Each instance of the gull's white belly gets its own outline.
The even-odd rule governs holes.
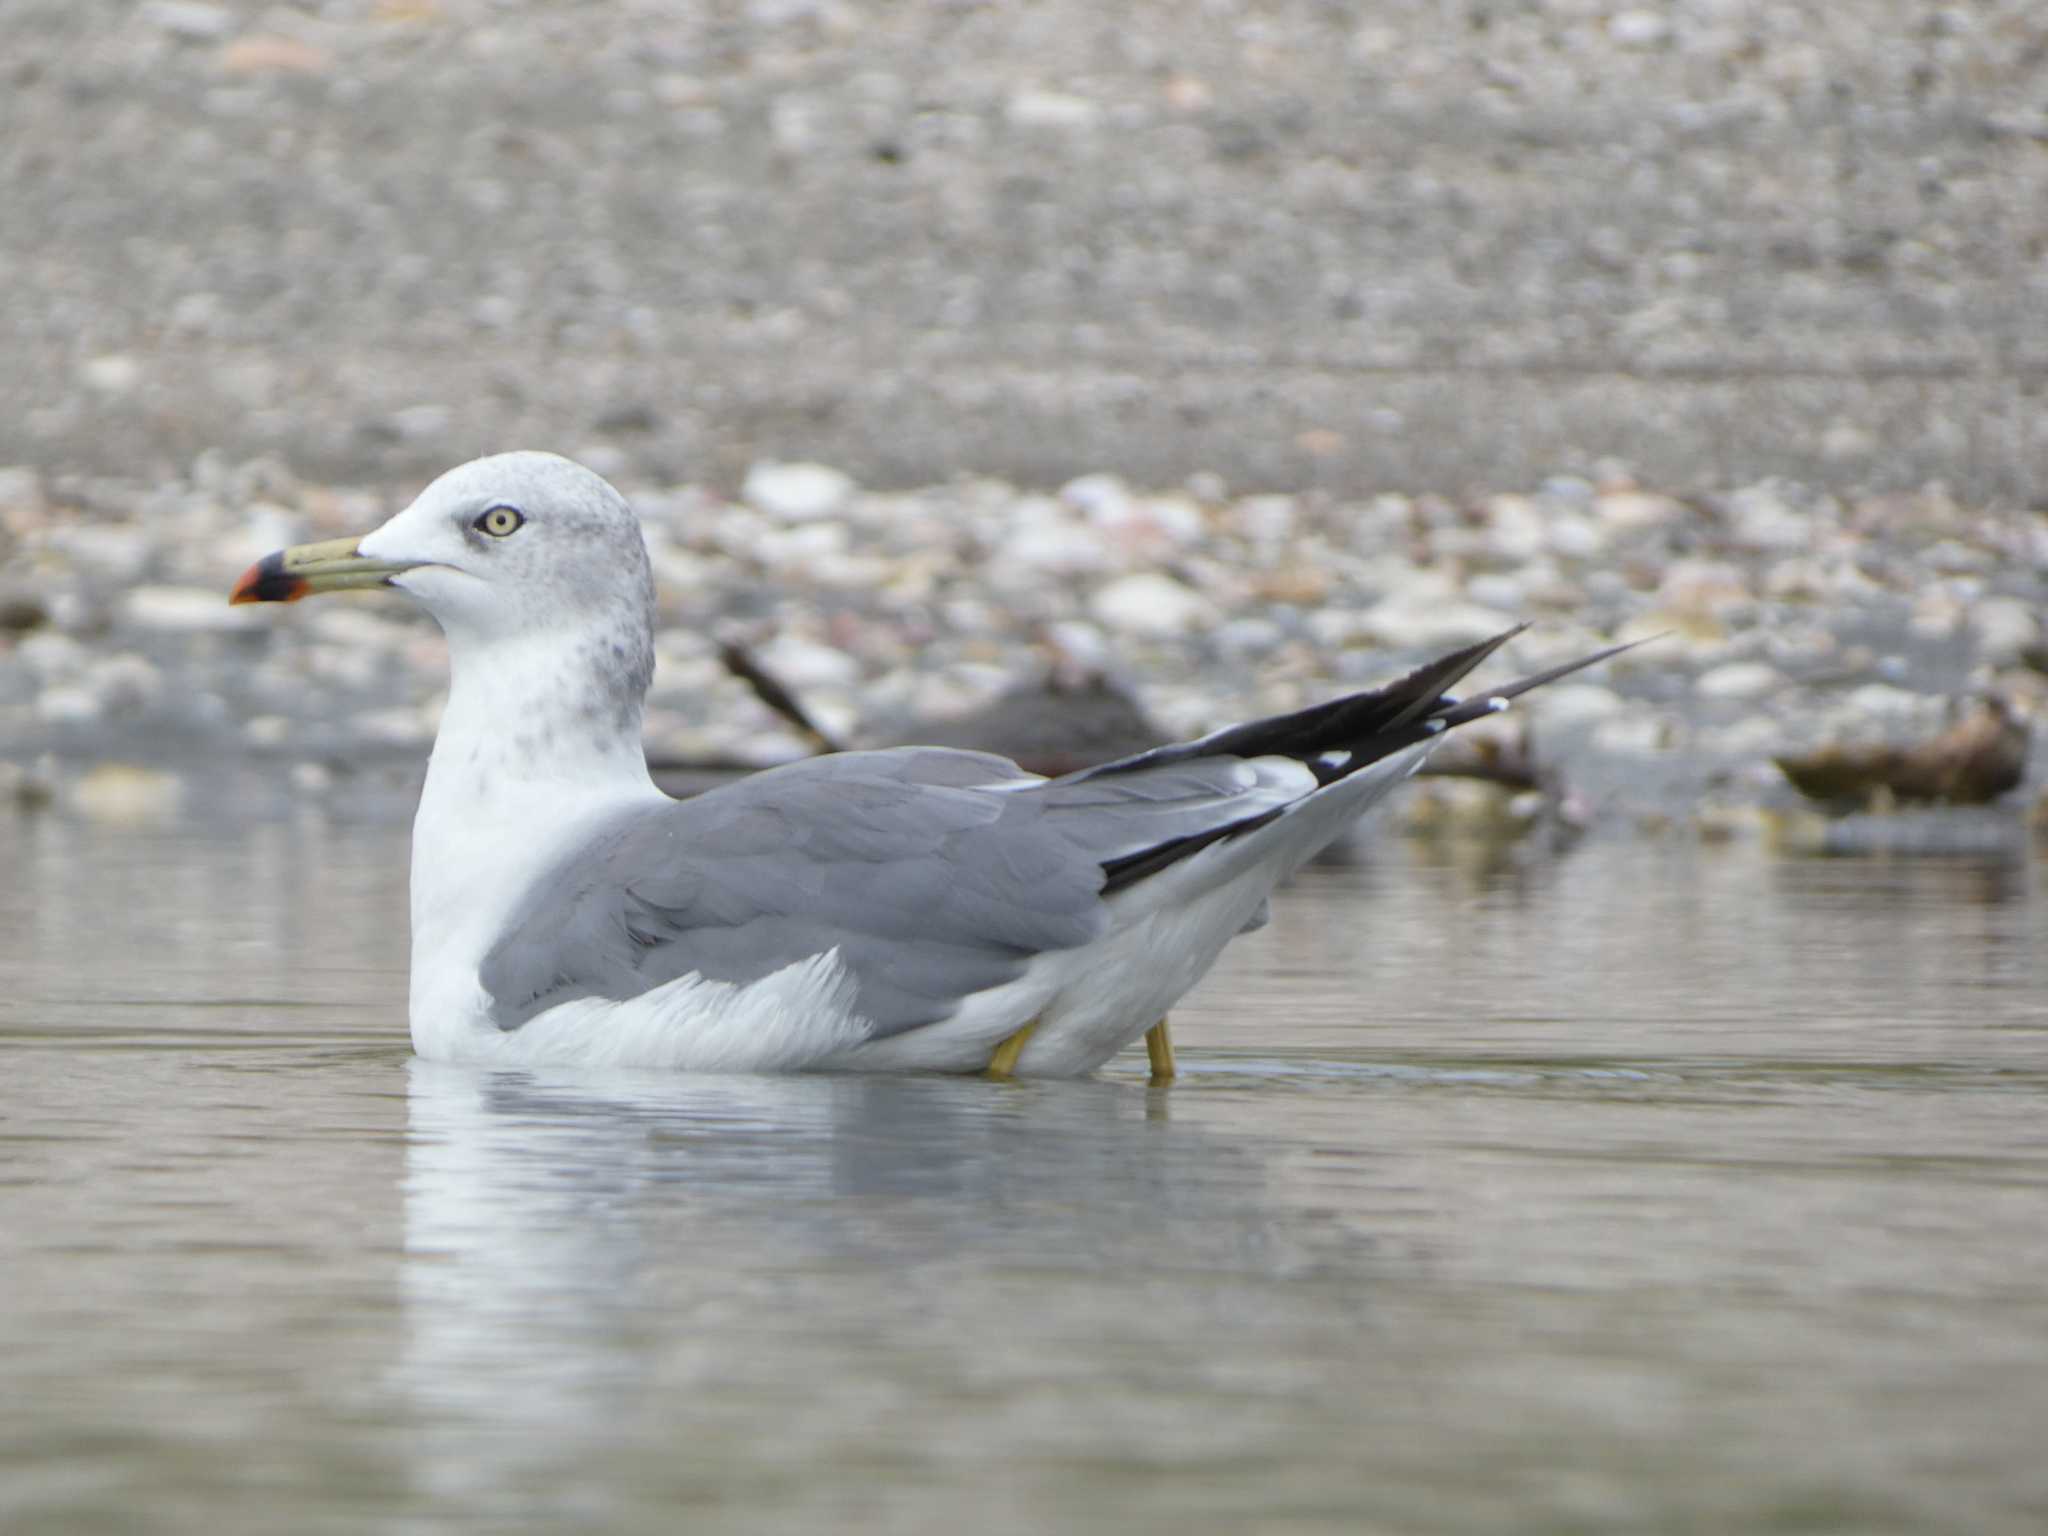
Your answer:
[[[854,982],[833,953],[800,962],[744,986],[687,976],[628,999],[581,998],[559,1004],[507,1032],[490,1021],[488,999],[471,974],[468,990],[453,985],[415,1000],[411,1014],[415,1051],[429,1059],[507,1064],[643,1067],[673,1070],[787,1072],[819,1067],[865,1037],[868,1026],[853,1012]]]

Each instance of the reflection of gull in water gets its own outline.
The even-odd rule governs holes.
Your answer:
[[[1341,1220],[1291,1211],[1275,1191],[1263,1142],[1165,1119],[1165,1098],[1127,1081],[1032,1085],[993,1095],[983,1083],[942,1077],[682,1075],[491,1070],[415,1061],[410,1068],[403,1294],[408,1330],[399,1384],[426,1425],[418,1460],[434,1492],[467,1501],[551,1499],[557,1473],[655,1434],[665,1444],[762,1461],[761,1436],[847,1438],[919,1381],[1036,1380],[1073,1340],[1102,1330],[1111,1354],[1180,1349],[1209,1319],[1187,1309],[1210,1290],[1252,1326],[1276,1274],[1363,1276],[1369,1246]],[[1155,1319],[1130,1299],[1165,1281],[1182,1300]],[[688,1425],[639,1421],[652,1401],[688,1415]]]
[[[650,782],[640,734],[653,663],[653,580],[639,524],[623,498],[597,475],[555,455],[516,452],[458,466],[370,535],[281,551],[250,568],[233,601],[287,601],[322,590],[392,586],[419,599],[447,631],[454,675],[416,822],[412,875],[411,1031],[422,1056],[505,1064],[1086,1074],[1144,1035],[1157,1072],[1171,1073],[1164,1018],[1236,934],[1260,924],[1270,890],[1414,772],[1448,732],[1506,707],[1511,698],[1614,653],[1601,652],[1462,701],[1446,692],[1515,633],[1462,648],[1381,688],[1047,780],[989,754],[921,747],[816,757],[676,803]]]

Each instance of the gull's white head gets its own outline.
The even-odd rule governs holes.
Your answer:
[[[652,669],[653,582],[640,522],[624,499],[605,479],[566,458],[543,452],[512,452],[474,460],[442,474],[400,513],[366,536],[288,548],[266,557],[243,574],[231,602],[288,601],[328,591],[388,586],[409,594],[430,610],[450,639],[460,689],[465,671],[484,683],[508,715],[575,713],[603,718],[609,729],[637,740],[640,706]]]
[[[230,602],[287,601],[326,591],[371,587],[394,587],[418,599],[454,634],[483,639],[615,625],[622,616],[652,612],[652,577],[639,522],[624,498],[603,478],[566,457],[524,450],[481,458],[451,469],[429,484],[411,504],[369,535],[280,551],[251,566],[233,593]]]
[[[415,597],[449,628],[465,630],[479,638],[585,628],[594,620],[616,622],[622,608],[641,609],[652,604],[651,575],[639,522],[623,497],[603,478],[569,459],[543,452],[512,452],[474,460],[446,472],[427,486],[409,506],[357,543],[356,556],[390,568],[384,582]]]

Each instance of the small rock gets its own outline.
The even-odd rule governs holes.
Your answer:
[[[247,719],[242,728],[243,737],[250,745],[263,749],[275,749],[289,740],[294,731],[293,723],[282,715],[264,714]]]
[[[1732,565],[1685,560],[1674,562],[1666,571],[1658,589],[1659,604],[1664,612],[1683,622],[1711,622],[1752,601],[1752,596],[1741,570]]]
[[[1854,688],[1842,701],[1840,711],[1831,711],[1825,723],[1842,728],[1860,724],[1869,726],[1926,728],[1937,722],[1945,711],[1945,703],[1941,698],[1881,683],[1871,683]]]
[[[1683,503],[1670,496],[1633,490],[1618,490],[1598,495],[1593,504],[1594,515],[1609,529],[1618,533],[1631,534],[1672,526],[1686,519],[1687,509]]]
[[[1257,543],[1281,544],[1294,536],[1300,513],[1294,497],[1275,494],[1247,496],[1232,509],[1231,515],[1238,531],[1245,537]],[[1188,493],[1203,501],[1221,500],[1220,496],[1206,496],[1196,487],[1202,476],[1190,476]]]
[[[1610,37],[1623,47],[1648,48],[1663,44],[1671,35],[1670,23],[1664,15],[1650,9],[1630,9],[1618,12],[1609,19],[1607,29]]]
[[[1836,421],[1823,430],[1820,441],[1822,455],[1831,461],[1840,462],[1857,459],[1875,452],[1879,446],[1878,440],[1869,432],[1850,422]]]
[[[1380,601],[1362,615],[1367,634],[1388,647],[1417,649],[1463,645],[1491,637],[1513,627],[1515,621],[1500,611],[1474,603],[1432,598],[1422,593],[1404,593]]]
[[[758,659],[770,674],[791,689],[851,686],[860,680],[861,668],[858,660],[841,649],[785,633],[759,649]]]
[[[1945,639],[1959,632],[1969,615],[1970,607],[1964,597],[1946,583],[1925,590],[1915,602],[1909,620],[1909,627],[1916,636],[1932,640]]]
[[[1695,679],[1694,688],[1700,696],[1717,699],[1749,700],[1763,697],[1784,686],[1785,680],[1777,670],[1764,663],[1737,661],[1715,667]]]
[[[276,35],[256,34],[240,38],[224,46],[217,62],[223,72],[237,75],[320,74],[329,67],[331,60],[325,52],[304,42]]]
[[[2023,783],[2030,731],[2002,700],[1991,697],[1939,735],[1907,744],[1828,742],[1809,752],[1775,758],[1778,767],[1800,792],[1813,799],[1846,803],[1880,801],[1886,797],[1973,805],[1991,801]]]
[[[1071,575],[1104,570],[1111,563],[1100,539],[1091,531],[1072,524],[1043,524],[1017,534],[1005,542],[998,561],[998,567],[1006,565],[1026,571],[1060,575]]]
[[[1486,504],[1491,552],[1504,559],[1518,562],[1532,559],[1544,550],[1547,542],[1545,517],[1542,509],[1531,497],[1507,494],[1492,497]]]
[[[1006,104],[1005,117],[1012,125],[1030,129],[1076,130],[1092,127],[1101,116],[1101,109],[1093,102],[1073,94],[1037,89],[1026,89],[1013,95]]]
[[[60,685],[43,690],[36,699],[36,716],[46,724],[61,726],[90,724],[100,719],[102,714],[101,702],[95,691],[87,687],[75,685]]]
[[[1236,659],[1256,659],[1269,653],[1285,642],[1285,634],[1278,624],[1252,615],[1231,620],[1221,625],[1212,636],[1212,642],[1220,654]]]
[[[13,654],[37,679],[47,682],[72,679],[86,666],[90,653],[86,646],[72,636],[41,628],[27,634],[14,645]]]
[[[235,17],[227,7],[195,0],[150,0],[141,9],[142,16],[160,29],[174,36],[195,41],[213,41],[225,37],[234,26]]]
[[[1120,477],[1109,474],[1090,474],[1075,478],[1061,488],[1059,494],[1060,500],[1084,513],[1099,526],[1109,526],[1128,517],[1132,499],[1128,488]]]
[[[38,809],[49,804],[55,793],[55,785],[49,758],[33,766],[0,759],[0,804],[10,804],[16,809],[25,811]]]
[[[1704,754],[1748,761],[1768,756],[1781,744],[1783,732],[1776,722],[1762,715],[1748,715],[1726,726],[1702,731],[1696,739],[1696,749]]]
[[[16,508],[39,511],[43,503],[41,476],[35,468],[28,466],[0,466],[0,508]]]
[[[129,354],[105,354],[88,359],[80,367],[81,377],[88,387],[103,394],[119,395],[129,393],[140,380],[142,371],[139,361]]]
[[[1466,591],[1471,600],[1483,606],[1506,612],[1520,611],[1526,602],[1527,592],[1524,582],[1518,577],[1495,573],[1474,576],[1466,585]]]
[[[166,820],[175,815],[183,799],[184,783],[174,774],[126,763],[110,762],[98,764],[71,787],[70,800],[75,809],[91,819],[123,825]]]
[[[152,556],[151,543],[146,533],[134,526],[80,523],[52,529],[49,541],[92,575],[112,584],[127,585],[142,575]]]
[[[1976,638],[1979,656],[1991,665],[2000,667],[2021,663],[2042,641],[2042,626],[2033,608],[2021,599],[2010,597],[1989,597],[1974,603],[1968,611],[1968,622]]]
[[[1791,505],[1779,487],[1768,483],[1739,489],[1727,500],[1726,513],[1734,538],[1743,547],[1758,551],[1786,552],[1804,550],[1813,543],[1814,517],[1812,511]]]
[[[858,488],[851,477],[832,467],[814,463],[782,463],[765,460],[750,467],[741,489],[742,498],[755,509],[784,521],[796,522],[832,516],[840,511]]]
[[[113,655],[95,663],[88,672],[86,684],[98,696],[103,712],[115,714],[139,712],[148,709],[158,701],[163,692],[162,674],[154,664],[140,655],[127,653]]]
[[[1531,699],[1527,707],[1546,728],[1579,727],[1622,714],[1628,706],[1618,693],[1597,684],[1562,682],[1540,690]]]
[[[1539,493],[1545,501],[1581,510],[1590,506],[1596,493],[1596,486],[1584,477],[1574,474],[1560,474],[1546,477],[1539,486]]]
[[[40,593],[33,591],[13,591],[0,589],[0,634],[25,634],[49,624],[52,617],[49,607]]]
[[[1107,628],[1126,634],[1157,637],[1178,635],[1215,624],[1217,616],[1210,600],[1164,574],[1145,572],[1121,578],[1096,591],[1089,606],[1094,617]]]
[[[1593,733],[1593,744],[1599,752],[1621,755],[1646,755],[1667,750],[1672,746],[1671,733],[1665,724],[1646,711],[1640,710],[1598,722]]]
[[[1355,646],[1374,639],[1364,613],[1350,607],[1331,606],[1311,610],[1302,617],[1302,625],[1309,641],[1317,651],[1332,652]]]
[[[1570,559],[1588,559],[1600,553],[1607,545],[1607,536],[1601,525],[1589,517],[1574,514],[1558,513],[1550,517],[1546,531],[1546,541],[1551,553]]]
[[[254,607],[230,607],[221,591],[160,585],[144,585],[131,590],[120,605],[124,621],[137,628],[164,633],[226,633],[248,630],[261,621]]]

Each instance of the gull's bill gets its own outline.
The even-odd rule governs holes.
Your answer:
[[[294,602],[306,596],[334,591],[382,588],[391,576],[413,568],[411,563],[380,561],[359,554],[362,535],[290,547],[265,556],[246,570],[236,584],[229,599],[231,605],[258,602]]]

